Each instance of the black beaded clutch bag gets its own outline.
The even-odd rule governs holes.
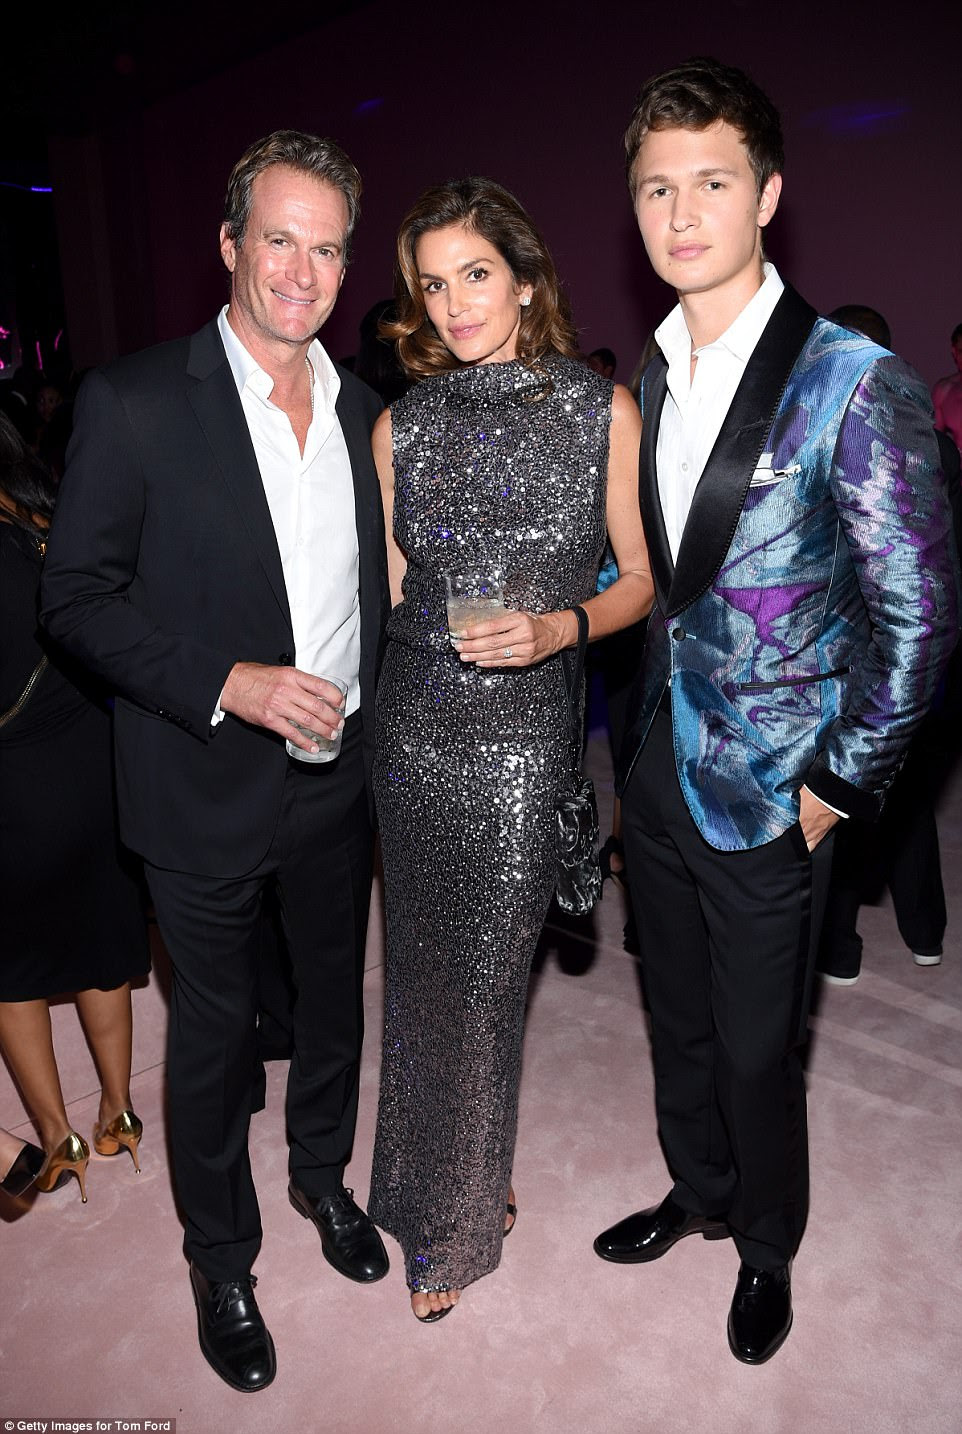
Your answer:
[[[597,807],[593,783],[581,770],[583,691],[584,662],[588,635],[588,618],[582,607],[576,605],[573,609],[578,622],[579,636],[574,656],[562,654],[568,696],[572,759],[571,776],[557,796],[555,813],[554,842],[556,861],[556,901],[561,909],[573,915],[583,916],[589,912],[601,894],[602,881],[598,848],[599,831]]]

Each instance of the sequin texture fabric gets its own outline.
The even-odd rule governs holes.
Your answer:
[[[375,1221],[400,1241],[412,1290],[461,1288],[498,1266],[515,1140],[525,999],[530,965],[555,883],[550,833],[556,793],[570,760],[564,680],[558,656],[534,668],[480,670],[462,663],[448,640],[443,570],[492,567],[502,574],[507,605],[539,613],[562,609],[593,595],[603,545],[611,385],[576,362],[553,356],[535,371],[516,361],[460,370],[423,381],[392,407],[395,537],[409,559],[402,600],[392,614],[378,696],[375,783],[385,871],[388,946],[380,1103],[369,1209]]]

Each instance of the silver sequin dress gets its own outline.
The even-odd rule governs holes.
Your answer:
[[[593,595],[605,536],[606,481],[612,385],[578,362],[552,356],[537,373],[515,361],[460,370],[422,381],[393,406],[394,534],[408,561],[402,601],[393,611],[377,701],[375,784],[386,884],[387,942],[385,1028],[370,1215],[402,1244],[411,1289],[462,1288],[498,1266],[515,1141],[524,1011],[530,966],[555,883],[550,832],[556,793],[570,759],[564,679],[558,656],[534,668],[483,670],[461,663],[448,638],[442,573],[445,568],[500,568],[508,606],[539,612],[560,610]]]

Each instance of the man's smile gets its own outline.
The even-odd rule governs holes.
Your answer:
[[[303,307],[307,307],[314,303],[315,299],[300,299],[284,294],[279,291],[272,289],[274,296],[288,303]]]

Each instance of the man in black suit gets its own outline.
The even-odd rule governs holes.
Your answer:
[[[387,1257],[377,1232],[342,1185],[355,1125],[362,1018],[361,981],[371,874],[372,831],[368,784],[377,657],[388,603],[382,513],[368,437],[380,405],[373,393],[328,358],[316,337],[339,293],[358,210],[360,175],[335,143],[282,130],[251,146],[231,173],[219,248],[231,278],[230,303],[196,335],[125,358],[90,376],[82,387],[57,522],[48,549],[42,607],[50,635],[115,687],[118,786],[122,839],[143,855],[154,905],[174,970],[168,1054],[168,1085],[175,1175],[203,1353],[222,1378],[242,1391],[264,1388],[276,1373],[273,1343],[255,1303],[251,1271],[262,1237],[247,1144],[256,1044],[256,972],[264,891],[276,893],[297,988],[287,1101],[292,1205],[318,1227],[325,1257],[346,1277],[369,1282],[387,1273]],[[294,723],[327,738],[343,728],[341,753],[334,761],[310,765],[287,755],[285,739],[308,755],[319,749]],[[325,676],[347,680],[347,703]]]

